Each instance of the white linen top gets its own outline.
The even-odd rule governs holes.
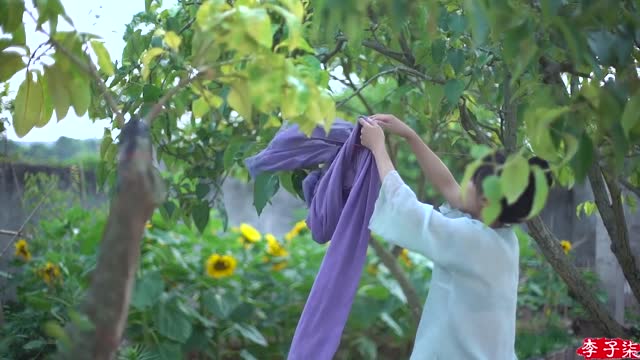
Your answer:
[[[512,227],[492,229],[464,212],[452,209],[446,203],[437,212],[432,205],[419,202],[413,191],[404,182],[395,170],[384,177],[369,225],[371,231],[389,242],[425,256],[434,262],[434,266],[429,291],[417,331],[411,360],[516,360],[515,343],[517,296],[519,269],[519,243]]]

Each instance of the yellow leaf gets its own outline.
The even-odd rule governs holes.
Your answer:
[[[162,48],[158,48],[156,47],[157,48],[152,48],[147,50],[142,56],[142,64],[146,66],[147,65],[155,58],[160,55],[164,53],[164,51]]]
[[[182,39],[181,37],[174,32],[170,31],[165,34],[164,38],[164,42],[173,50],[177,52],[181,43]]]
[[[106,75],[111,76],[114,74],[114,68],[110,58],[110,56],[103,43],[96,41],[91,41],[91,45],[98,58],[98,63],[101,69]]]
[[[249,100],[249,96],[248,85],[246,81],[237,81],[232,87],[227,99],[230,106],[240,114],[245,120],[250,121],[252,113],[252,106]]]
[[[155,58],[164,53],[164,50],[161,48],[152,48],[148,50],[142,55],[143,72],[142,70],[143,79],[146,81],[150,73],[149,65]]]

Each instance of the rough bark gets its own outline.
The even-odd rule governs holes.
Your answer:
[[[147,127],[140,121],[132,120],[123,128],[118,169],[118,183],[115,196],[111,205],[108,219],[100,247],[96,268],[93,272],[91,284],[82,310],[92,324],[92,328],[72,326],[70,330],[72,344],[69,355],[65,354],[62,358],[82,360],[86,359],[109,360],[115,355],[125,327],[140,254],[140,243],[146,223],[164,194],[164,189],[154,171],[151,160],[151,144]]]
[[[611,241],[611,251],[615,256],[619,263],[623,273],[628,282],[635,297],[640,301],[640,268],[639,268],[630,246],[628,229],[622,202],[622,196],[620,188],[616,180],[609,176],[595,161],[588,174],[597,207]]]
[[[623,338],[630,333],[625,329],[610,316],[602,304],[597,301],[593,290],[587,284],[576,269],[564,254],[558,241],[544,223],[540,217],[535,217],[527,222],[527,226],[547,261],[566,284],[569,290],[574,294],[576,298],[585,308],[591,317],[597,321],[597,325],[601,330],[603,336]]]

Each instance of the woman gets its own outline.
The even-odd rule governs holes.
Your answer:
[[[373,153],[382,184],[369,225],[371,231],[390,242],[426,256],[433,261],[434,267],[429,292],[417,332],[411,359],[448,360],[517,360],[514,348],[519,267],[519,246],[512,225],[522,222],[531,210],[535,188],[534,176],[530,174],[528,187],[517,201],[510,205],[502,201],[503,209],[495,223],[487,227],[482,221],[482,210],[488,203],[481,191],[483,179],[498,172],[496,165],[504,163],[506,157],[500,153],[491,156],[491,161],[479,167],[466,189],[461,189],[449,170],[410,127],[392,115],[378,114],[361,121],[361,143]],[[436,211],[432,205],[419,202],[414,193],[403,181],[393,166],[385,146],[383,129],[402,137],[409,143],[426,177],[448,202]],[[547,169],[548,165],[543,159],[533,158],[528,163]],[[547,175],[549,184],[552,179]]]

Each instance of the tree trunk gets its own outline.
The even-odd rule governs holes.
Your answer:
[[[127,320],[129,303],[134,285],[140,252],[140,244],[145,225],[157,205],[164,196],[163,186],[154,173],[151,160],[151,144],[147,126],[133,119],[124,128],[121,135],[120,156],[118,168],[118,182],[115,197],[112,202],[108,219],[101,244],[97,263],[83,309],[91,324],[91,328],[81,327],[76,324],[71,326],[72,354],[63,358],[78,360],[88,359],[109,360],[113,358],[118,348]]]
[[[617,182],[604,172],[601,169],[596,160],[594,164],[589,171],[588,175],[594,195],[595,201],[603,222],[611,241],[611,251],[615,255],[636,299],[640,302],[640,269],[637,264],[632,252],[629,241],[629,234],[622,201],[622,194]]]

